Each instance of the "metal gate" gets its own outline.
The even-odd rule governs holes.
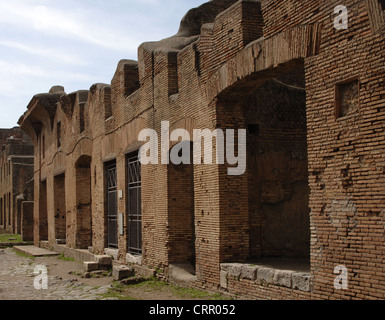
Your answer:
[[[142,254],[142,223],[141,200],[141,167],[140,162],[137,155],[133,156],[128,156],[127,161],[128,184],[127,188],[128,192],[127,199],[127,210],[128,232],[128,252],[135,254]]]
[[[108,248],[118,248],[118,226],[117,203],[117,182],[116,167],[116,163],[113,163],[106,166],[107,182],[107,212],[108,234]]]

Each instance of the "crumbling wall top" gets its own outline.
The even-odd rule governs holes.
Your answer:
[[[187,14],[182,18],[179,29],[177,34],[171,37],[155,42],[146,42],[141,45],[146,51],[151,53],[156,52],[172,52],[181,50],[192,43],[197,40],[200,34],[202,25],[207,23],[211,23],[215,20],[216,16],[237,2],[237,0],[212,0],[196,8],[189,10]]]

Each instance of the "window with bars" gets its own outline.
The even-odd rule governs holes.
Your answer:
[[[127,241],[128,247],[128,252],[134,254],[142,254],[142,222],[141,199],[141,166],[140,162],[138,158],[138,153],[127,156],[127,219],[128,237]]]
[[[118,248],[118,238],[117,231],[118,225],[117,227],[118,222],[117,207],[117,180],[116,163],[114,162],[106,165],[107,190],[107,226],[108,234],[107,238],[108,244],[108,248]]]

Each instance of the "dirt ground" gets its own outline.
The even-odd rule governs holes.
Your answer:
[[[216,294],[212,294],[201,291],[180,287],[153,279],[136,284],[130,285],[124,285],[113,281],[112,276],[103,276],[99,278],[92,277],[90,278],[84,278],[79,274],[83,274],[83,266],[81,263],[73,261],[64,261],[56,257],[39,257],[34,259],[36,263],[47,265],[50,276],[57,277],[68,280],[73,280],[91,287],[97,287],[111,285],[110,295],[119,299],[150,300],[200,300],[205,299],[209,300],[213,299],[218,300],[227,299],[226,297]]]
[[[30,287],[31,292],[27,294],[25,287],[26,282],[31,287],[31,277],[33,277],[33,268],[38,265],[43,265],[47,267],[49,278],[54,279],[55,285],[52,286],[55,294],[55,299],[72,299],[76,300],[79,292],[73,293],[72,286],[88,292],[93,292],[89,294],[84,299],[97,300],[95,299],[108,300],[214,300],[223,300],[228,298],[218,294],[212,294],[192,289],[184,288],[173,285],[154,279],[150,279],[136,284],[126,285],[114,281],[111,275],[104,274],[100,276],[96,275],[89,278],[82,277],[84,274],[83,264],[78,262],[66,259],[60,256],[38,257],[33,258],[18,254],[11,248],[6,249],[1,249],[0,260],[3,271],[8,275],[1,277],[0,291],[12,290],[14,296],[19,295],[20,299],[27,300],[32,296],[34,288]],[[108,289],[97,295],[98,288]]]

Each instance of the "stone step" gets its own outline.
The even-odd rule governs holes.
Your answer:
[[[57,252],[50,251],[46,249],[34,246],[15,246],[14,249],[15,250],[21,253],[23,253],[27,255],[35,257],[50,256],[56,256],[60,254]]]

